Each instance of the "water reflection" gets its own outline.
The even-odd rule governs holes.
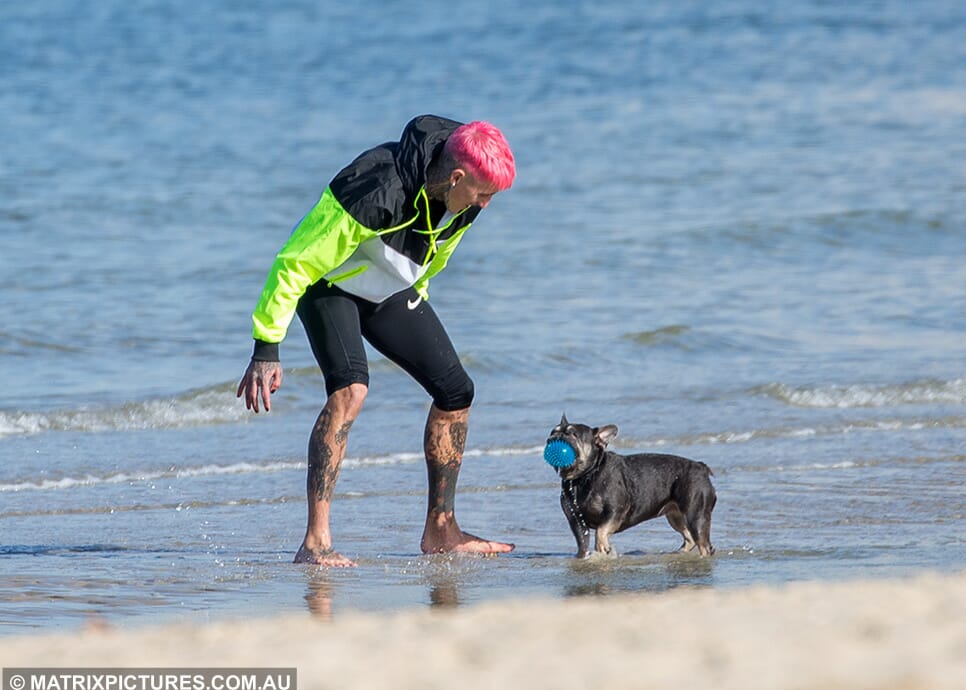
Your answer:
[[[378,576],[368,578],[363,587],[371,587],[371,595],[361,605],[359,599],[360,588],[346,581],[346,571],[331,572],[321,567],[306,573],[304,601],[311,616],[320,620],[332,620],[335,611],[350,608],[369,608],[373,605],[386,609],[428,605],[432,608],[454,608],[464,605],[463,588],[472,585],[479,559],[462,556],[447,555],[441,556],[421,557],[387,570],[384,579]]]
[[[332,620],[340,609],[393,610],[413,608],[454,609],[492,598],[495,590],[505,589],[510,583],[520,591],[554,592],[561,598],[616,595],[632,593],[657,593],[680,587],[712,587],[715,583],[715,570],[721,559],[700,557],[692,554],[630,552],[617,557],[578,559],[560,554],[545,554],[530,558],[505,559],[495,561],[465,556],[445,555],[383,561],[379,570],[364,572],[331,572],[321,568],[305,574],[303,598],[311,616],[320,620]]]
[[[332,619],[332,607],[334,587],[324,572],[318,572],[308,582],[308,590],[304,598],[307,603],[310,614],[318,619],[327,621]]]
[[[615,594],[642,592],[662,592],[682,586],[708,587],[713,584],[714,559],[685,554],[654,554],[644,555],[629,553],[618,557],[575,559],[570,562],[566,570],[563,591],[564,597],[603,596]]]
[[[429,593],[429,599],[431,607],[446,608],[453,608],[458,607],[460,603],[458,583],[452,580],[431,583]]]
[[[481,561],[480,557],[466,554],[440,554],[427,557],[421,561],[423,570],[421,580],[424,585],[428,587],[428,601],[431,607],[438,608],[454,608],[459,606],[463,603],[460,593],[461,588],[474,580],[479,573],[477,569],[480,565]]]

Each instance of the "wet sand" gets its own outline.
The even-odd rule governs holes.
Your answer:
[[[665,593],[559,600],[530,600],[489,603],[463,609],[422,609],[393,614],[346,613],[332,617],[300,615],[210,623],[122,629],[93,624],[76,633],[0,638],[0,667],[117,667],[298,667],[298,688],[406,689],[457,688],[631,689],[636,688],[822,689],[949,690],[966,688],[966,574],[922,574],[905,580],[870,580],[834,583],[802,582],[779,587],[759,586],[735,590],[680,589]]]

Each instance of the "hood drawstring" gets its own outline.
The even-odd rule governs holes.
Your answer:
[[[450,216],[446,223],[440,227],[434,228],[431,220],[430,201],[424,184],[418,193],[413,205],[416,211],[416,215],[396,226],[377,231],[376,235],[381,236],[401,230],[409,226],[419,218],[419,200],[423,200],[425,211],[426,223],[429,230],[420,230],[412,229],[415,233],[427,235],[430,243],[430,248],[422,264],[423,268],[430,263],[438,252],[437,237],[451,225],[453,221],[464,213],[467,209],[462,210]]]
[[[427,235],[430,243],[430,248],[422,265],[425,267],[434,258],[438,251],[437,239],[442,232],[451,225],[454,220],[464,213],[466,209],[461,210],[458,213],[452,214],[447,220],[445,212],[443,218],[447,221],[439,227],[434,228],[431,220],[430,205],[430,201],[424,184],[417,197],[416,204],[418,204],[418,200],[422,198],[425,205],[425,213],[428,230],[413,230],[415,233]]]

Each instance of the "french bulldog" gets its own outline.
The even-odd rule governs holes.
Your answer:
[[[589,556],[590,529],[595,530],[595,552],[603,554],[617,555],[609,537],[640,523],[663,515],[684,540],[680,551],[689,552],[696,546],[703,557],[715,553],[710,538],[712,511],[716,503],[716,492],[709,478],[713,473],[706,464],[670,454],[644,453],[624,456],[606,449],[607,445],[618,433],[617,425],[607,425],[599,428],[569,423],[564,414],[559,425],[553,428],[547,441],[561,439],[574,449],[574,464],[556,469],[561,479],[561,506],[577,542],[577,558]]]

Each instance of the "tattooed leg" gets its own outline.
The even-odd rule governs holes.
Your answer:
[[[455,501],[456,487],[466,441],[469,408],[450,412],[445,412],[432,405],[425,429],[424,444],[429,481],[427,519],[420,547],[424,553],[431,553],[455,551],[481,553],[503,553],[512,550],[514,545],[488,541],[462,531],[455,520]]]
[[[332,394],[327,401],[314,426],[309,440],[307,480],[308,522],[305,538],[295,558],[295,562],[340,567],[356,565],[351,561],[333,550],[329,521],[331,500],[345,454],[349,430],[360,411],[368,389],[363,384],[353,384]]]

